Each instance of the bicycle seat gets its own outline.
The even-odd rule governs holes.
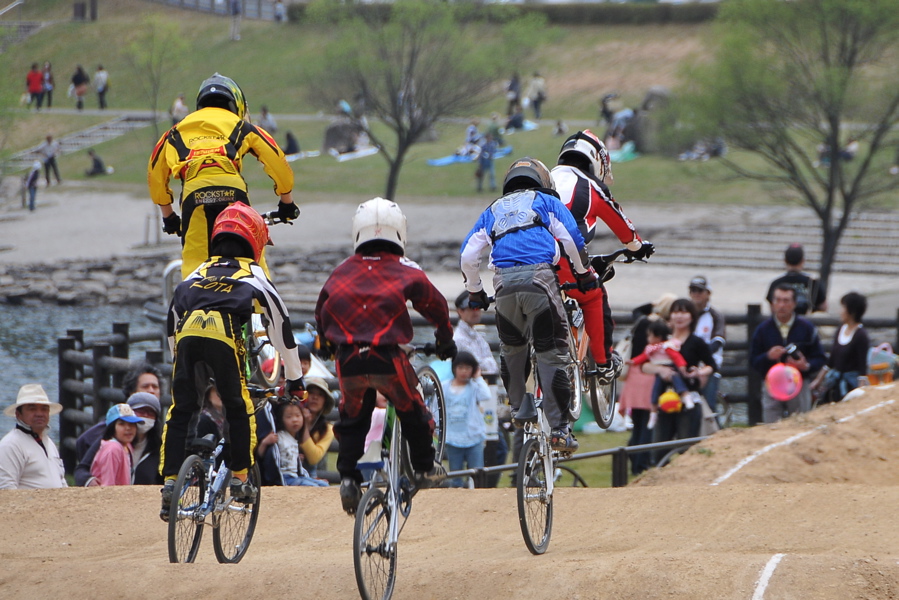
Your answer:
[[[537,416],[536,405],[534,397],[532,393],[525,393],[521,404],[513,417],[513,421],[517,424],[529,423],[533,423],[537,421]]]
[[[203,456],[211,456],[217,446],[217,442],[213,438],[211,434],[208,434],[201,438],[193,438],[188,445],[190,452]]]

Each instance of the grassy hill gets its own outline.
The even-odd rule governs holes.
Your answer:
[[[136,0],[107,0],[100,4],[98,22],[71,22],[72,3],[60,0],[27,3],[16,18],[54,22],[0,56],[0,77],[17,98],[31,62],[52,61],[57,84],[54,107],[73,108],[73,101],[64,94],[77,63],[92,73],[101,62],[110,74],[109,107],[147,110],[150,105],[140,76],[130,67],[125,51],[139,36],[142,24],[155,15],[179,29],[190,49],[165,75],[159,103],[164,112],[176,94],[183,91],[190,101],[200,82],[216,70],[237,79],[247,95],[252,110],[266,103],[279,121],[279,142],[288,128],[295,133],[304,149],[318,149],[327,120],[288,119],[288,114],[314,114],[329,108],[309,104],[304,90],[315,83],[303,79],[303,63],[312,60],[329,34],[326,29],[290,24],[244,21],[241,42],[229,41],[229,19]],[[636,105],[651,85],[676,86],[681,65],[702,55],[701,39],[710,32],[708,25],[636,27],[550,27],[527,64],[509,65],[509,75],[518,70],[525,81],[534,70],[540,70],[547,80],[549,99],[544,108],[544,120],[559,119],[596,127],[599,97],[610,90],[619,91],[625,104]],[[744,202],[768,195],[756,183],[725,181],[715,165],[688,165],[655,155],[615,166],[616,197],[651,202]],[[472,195],[474,188],[474,166],[428,167],[425,159],[448,155],[463,142],[465,123],[443,123],[438,141],[416,146],[402,172],[399,194],[404,197],[438,197]],[[293,162],[301,191],[314,194],[336,193],[365,196],[382,194],[386,175],[385,161],[377,156],[341,164],[327,157]],[[116,185],[144,195],[145,163],[156,136],[148,128],[101,145],[97,150],[117,171],[101,185]],[[87,114],[62,115],[44,112],[40,114],[17,112],[4,151],[28,148],[50,133],[58,136],[93,125],[102,118]],[[552,164],[562,139],[552,137],[549,122],[538,130],[509,136],[514,155],[496,164],[499,177],[514,156],[532,155]],[[60,161],[63,171],[76,179],[87,165],[86,156],[67,156]],[[253,189],[269,190],[270,184],[262,169],[250,164],[245,173]],[[483,118],[504,108],[502,82],[498,80],[496,97],[478,112]],[[96,96],[87,96],[87,108],[96,107]]]

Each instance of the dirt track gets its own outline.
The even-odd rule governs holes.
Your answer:
[[[873,390],[862,397],[773,426],[723,432],[636,485],[621,489],[558,489],[552,539],[547,555],[531,557],[520,538],[514,490],[434,490],[419,495],[400,544],[397,598],[623,599],[890,599],[899,598],[899,443],[899,404],[893,404],[894,390]],[[352,520],[340,513],[336,489],[265,489],[258,531],[247,556],[240,565],[217,565],[207,531],[197,564],[173,566],[167,562],[166,529],[156,516],[158,491],[150,488],[92,488],[49,491],[15,491],[0,493],[0,519],[8,525],[0,540],[0,598],[293,598],[340,599],[357,597],[351,556]],[[768,449],[718,485],[710,485],[753,453],[803,433],[797,441]],[[758,580],[770,560],[772,572],[764,590]]]

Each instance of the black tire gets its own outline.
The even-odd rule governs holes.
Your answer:
[[[435,459],[438,463],[444,458],[446,433],[445,426],[446,412],[444,396],[441,383],[435,371],[430,366],[423,366],[416,371],[422,390],[423,401],[431,413],[435,423],[434,437]]]
[[[248,472],[248,479],[258,490],[254,501],[246,504],[234,501],[228,493],[227,486],[221,497],[216,499],[216,509],[213,514],[213,544],[216,557],[219,563],[238,563],[246,553],[252,540],[258,519],[261,493],[261,480],[258,464],[254,464]],[[226,505],[219,507],[225,498],[229,501]]]
[[[552,505],[552,497],[547,494],[547,483],[548,479],[543,460],[538,451],[538,441],[532,438],[525,441],[520,454],[516,480],[519,520],[522,534],[528,550],[535,555],[543,554],[548,547],[551,535],[553,510]]]
[[[616,407],[617,379],[613,379],[610,384],[602,385],[599,384],[596,376],[587,376],[586,379],[592,408],[596,422],[602,429],[607,429],[613,421]],[[591,353],[588,352],[585,362],[587,372],[595,372],[596,364]]]
[[[571,397],[568,414],[572,425],[580,418],[583,405],[583,398],[586,388],[583,372],[583,365],[579,366],[574,359],[577,355],[576,350],[572,343],[570,350],[571,362],[567,367],[567,371],[571,392]]]
[[[173,563],[192,563],[196,559],[203,533],[203,521],[199,514],[205,499],[207,484],[205,466],[201,458],[196,455],[192,455],[183,462],[174,486],[172,502],[169,513],[168,538],[169,561]]]
[[[587,483],[579,473],[570,467],[563,465],[556,465],[555,481],[555,487],[565,486],[576,487],[588,487]]]
[[[354,567],[358,589],[363,600],[386,600],[390,598],[394,588],[396,577],[397,549],[395,544],[392,551],[387,550],[389,531],[390,510],[384,492],[379,488],[372,486],[364,495],[356,512],[354,532]]]

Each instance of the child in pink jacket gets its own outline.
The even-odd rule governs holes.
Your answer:
[[[106,420],[107,426],[103,436],[103,440],[91,466],[91,474],[94,479],[93,484],[103,486],[126,485],[132,485],[132,443],[137,433],[137,423],[143,423],[142,419],[135,414],[130,405],[122,403],[113,406],[107,411]]]

